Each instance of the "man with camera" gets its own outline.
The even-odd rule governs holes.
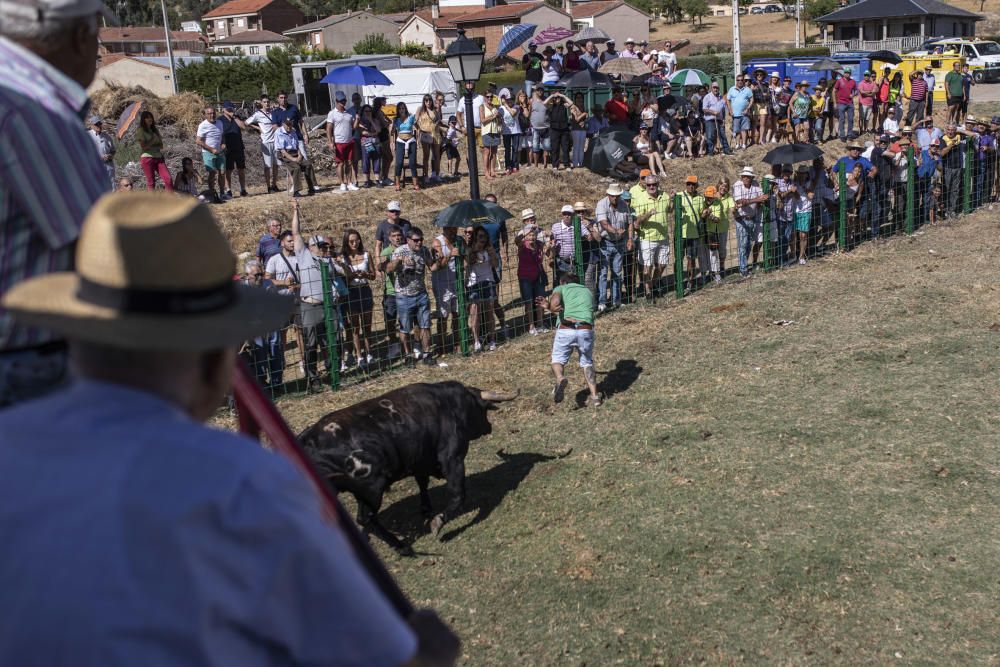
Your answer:
[[[414,225],[407,234],[407,242],[394,250],[385,268],[386,273],[394,273],[397,312],[399,321],[400,338],[406,355],[415,362],[418,358],[428,365],[434,365],[430,352],[430,306],[425,281],[425,272],[429,265],[432,272],[439,269],[438,263],[434,261],[428,248],[423,245],[424,238],[421,230]],[[412,346],[413,357],[409,357],[411,349],[411,335],[415,319],[418,330],[419,344],[414,340]]]

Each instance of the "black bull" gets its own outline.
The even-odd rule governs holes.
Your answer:
[[[518,394],[503,394],[476,389],[455,381],[412,384],[326,415],[297,437],[322,474],[339,490],[352,493],[358,502],[358,522],[366,532],[371,531],[401,553],[411,553],[410,548],[379,523],[377,516],[385,492],[393,482],[413,476],[419,487],[421,509],[426,519],[431,519],[431,531],[437,536],[444,524],[460,513],[465,497],[465,459],[470,441],[492,432],[487,411],[497,409],[496,402],[514,399]],[[448,502],[443,512],[433,515],[428,489],[429,477],[445,478]]]

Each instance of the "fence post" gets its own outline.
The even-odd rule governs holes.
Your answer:
[[[761,208],[761,214],[763,241],[763,249],[764,271],[767,272],[773,270],[773,259],[771,243],[771,223],[770,219],[771,215],[770,196],[772,185],[770,180],[765,179],[762,188],[763,193],[768,196],[768,200],[762,203]]]
[[[973,160],[973,145],[971,139],[965,138],[965,157],[962,176],[963,182],[963,190],[962,209],[964,214],[970,213],[972,209],[971,202],[972,200],[971,195]]]
[[[455,257],[456,283],[455,288],[456,292],[460,337],[460,348],[462,356],[468,356],[470,355],[467,307],[465,295],[464,259],[465,245],[460,234],[457,239],[456,246],[457,255]]]
[[[915,174],[914,151],[912,145],[907,148],[907,173],[906,190],[905,213],[905,231],[907,235],[912,235],[914,231],[915,204]]]
[[[675,257],[674,262],[675,296],[679,299],[683,298],[684,294],[684,266],[683,259],[684,245],[682,227],[681,202],[681,198],[680,194],[675,194],[673,199],[674,221],[674,253]]]
[[[846,204],[847,198],[846,168],[841,164],[838,170],[839,187],[838,228],[838,247],[841,251],[846,250],[847,244],[846,236],[847,232],[847,208]]]
[[[330,383],[331,389],[335,390],[339,388],[340,380],[340,363],[334,326],[335,322],[333,308],[334,299],[338,296],[334,293],[328,261],[320,261],[321,278],[322,282],[324,316],[329,370],[330,368]]]
[[[572,217],[573,223],[574,245],[574,263],[579,285],[585,285],[585,269],[583,265],[583,257],[581,231],[581,222],[579,214]]]

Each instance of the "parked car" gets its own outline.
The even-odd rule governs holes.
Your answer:
[[[780,5],[770,4],[764,7],[764,13],[781,13],[784,11]]]
[[[743,7],[739,7],[738,11],[740,16],[741,15],[746,15],[749,13],[748,12],[747,8]]]
[[[758,6],[753,6],[750,10],[750,14],[759,15],[757,14],[762,14],[764,13],[764,9],[762,7]]]

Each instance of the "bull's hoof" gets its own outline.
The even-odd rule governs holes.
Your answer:
[[[443,514],[438,514],[432,519],[430,526],[431,533],[434,538],[439,539],[441,531],[445,523],[445,519]]]

